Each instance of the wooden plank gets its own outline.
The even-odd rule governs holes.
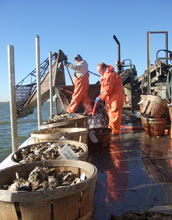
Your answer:
[[[95,184],[92,184],[92,185],[82,192],[81,204],[80,207],[80,217],[81,217],[92,210],[94,201],[93,202],[94,198]]]
[[[92,220],[92,216],[93,212],[94,209],[92,208],[90,212],[87,213],[83,216],[76,220]]]
[[[88,94],[89,98],[90,96],[91,101],[95,100],[96,97],[100,94],[100,90],[101,84],[91,84],[89,85]],[[71,98],[72,94],[74,90],[74,86],[72,85],[64,85],[66,86],[61,86],[59,87],[60,89],[64,94],[67,98]]]
[[[36,201],[20,203],[20,205],[21,215],[23,220],[50,220],[52,219],[51,212],[51,201],[49,200],[39,200],[41,201]]]
[[[81,194],[80,192],[76,194],[76,192],[74,195],[60,199],[55,200],[54,199],[53,204],[54,220],[73,220],[78,219],[79,215],[79,207]]]
[[[18,219],[15,207],[13,203],[4,202],[0,202],[0,220],[18,220]]]

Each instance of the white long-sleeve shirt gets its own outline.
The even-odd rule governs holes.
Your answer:
[[[86,61],[84,60],[81,61],[81,62],[77,64],[67,63],[66,66],[74,70],[75,70],[75,74],[77,78],[80,78],[84,76],[88,71],[88,65]]]

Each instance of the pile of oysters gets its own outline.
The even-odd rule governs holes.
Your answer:
[[[16,173],[16,177],[11,184],[6,184],[1,187],[1,189],[5,190],[14,191],[33,191],[52,190],[58,188],[56,187],[73,185],[82,181],[86,179],[85,173],[83,173],[80,177],[75,174],[71,171],[67,171],[59,172],[54,168],[36,166],[30,173],[26,178],[21,178],[18,173]]]
[[[147,211],[139,212],[129,211],[125,213],[120,216],[116,216],[112,214],[111,213],[111,217],[107,220],[170,220],[172,219],[172,215],[166,213],[162,213],[153,211]]]
[[[70,113],[66,113],[64,114],[58,115],[54,115],[51,119],[44,121],[43,124],[47,124],[57,122],[63,120],[71,119],[72,118],[77,118],[78,117],[77,114]]]
[[[32,162],[36,161],[49,160],[58,160],[63,159],[61,155],[60,154],[61,149],[66,145],[72,149],[76,156],[77,157],[78,157],[83,154],[84,150],[81,147],[74,145],[52,142],[48,142],[44,143],[41,143],[33,145],[28,146],[20,149],[15,153],[13,155],[13,160],[18,163],[23,164]]]

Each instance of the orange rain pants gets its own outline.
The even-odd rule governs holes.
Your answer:
[[[106,108],[109,118],[109,128],[111,128],[113,134],[117,134],[120,132],[120,128],[122,115],[122,110],[125,98],[123,86],[122,81],[119,74],[117,74],[114,70],[113,66],[107,65],[108,67],[108,69],[101,78],[101,93],[99,96],[101,100],[105,100]]]
[[[84,77],[78,78],[74,75],[74,79],[73,80],[75,88],[74,87],[74,92],[72,96],[72,99],[67,109],[67,112],[71,113],[75,113],[76,110],[80,103],[81,102],[87,114],[87,115],[92,114],[92,106],[90,100],[88,96],[89,80],[89,75],[88,73],[83,76]]]

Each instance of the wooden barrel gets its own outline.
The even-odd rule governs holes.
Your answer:
[[[109,128],[94,128],[89,130],[88,141],[88,146],[89,150],[92,150],[96,148],[109,147],[110,145],[111,138],[111,134],[112,130]]]
[[[44,167],[55,168],[57,172],[67,171],[71,171],[75,174],[80,176],[85,172],[87,179],[76,184],[68,186],[62,186],[57,188],[53,190],[35,191],[27,192],[26,191],[14,192],[6,190],[0,190],[0,220],[53,220],[57,219],[62,220],[91,220],[93,209],[93,201],[95,188],[95,184],[97,176],[97,170],[95,166],[89,163],[81,161],[68,161],[49,161],[29,163],[30,164],[17,165],[4,169],[0,171],[0,188],[5,184],[10,184],[15,177],[15,174],[18,173],[19,177],[26,177],[35,167],[39,166]]]
[[[53,122],[42,124],[40,127],[40,129],[54,128],[57,127],[69,128],[74,127],[82,128],[86,128],[88,127],[87,116],[84,116],[79,114],[75,114],[75,117],[73,118],[69,118],[60,120]]]
[[[56,140],[58,141],[52,141],[52,143],[50,139],[49,142],[42,142],[34,144],[29,145],[22,148],[19,148],[15,153],[18,156],[16,157],[21,157],[21,153],[24,148],[27,151],[29,151],[32,146],[35,146],[40,144],[55,143],[59,143],[61,145],[67,144],[70,145],[76,145],[74,146],[82,148],[83,152],[79,157],[78,155],[78,160],[85,161],[87,161],[88,157],[88,148],[86,144],[79,142],[71,140],[60,141]],[[13,154],[11,158],[12,158],[12,161],[14,165],[14,162],[18,163],[15,159],[14,154]]]
[[[172,106],[168,106],[170,118],[171,123],[172,121]]]
[[[172,106],[168,106],[170,118],[171,123],[170,130],[170,137],[172,140]]]
[[[52,128],[50,129],[43,129],[39,131],[33,131],[31,134],[31,138],[32,136],[33,143],[45,142],[51,140],[57,140],[63,136],[68,139],[78,141],[87,144],[88,130],[87,128]]]
[[[167,119],[165,118],[148,118],[141,116],[142,127],[143,125],[145,132],[145,134],[148,136],[164,136],[164,134],[166,126]]]
[[[152,95],[141,95],[141,101],[142,101],[140,105],[140,111],[143,116],[154,118],[160,118],[163,114],[165,111],[167,107],[167,105],[166,101],[165,101],[158,96]]]

